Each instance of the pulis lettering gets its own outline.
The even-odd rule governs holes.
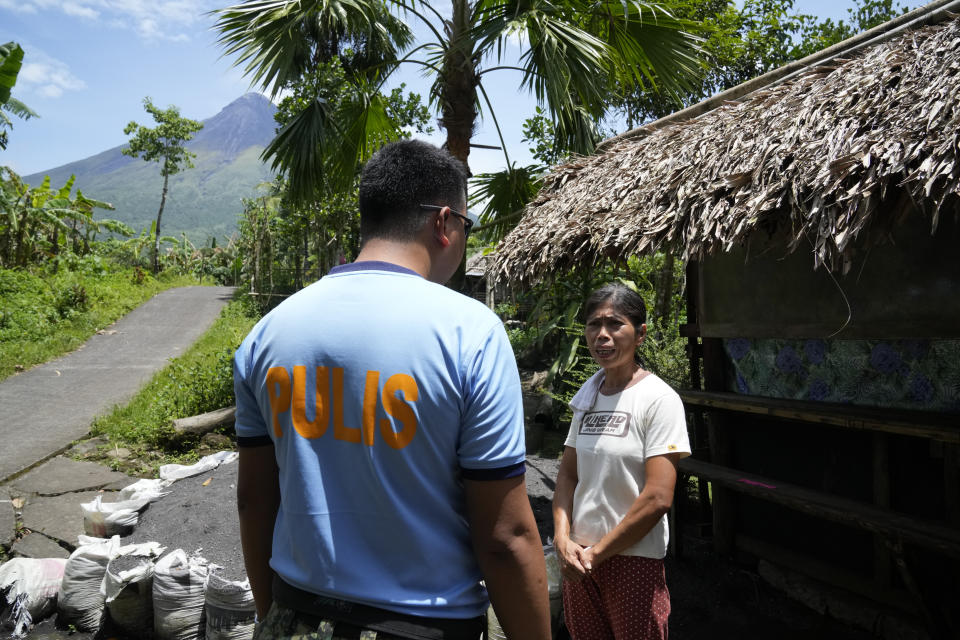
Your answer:
[[[381,373],[377,371],[366,371],[360,427],[354,427],[344,424],[344,368],[316,367],[313,379],[315,385],[313,419],[307,417],[307,391],[308,375],[306,365],[295,365],[292,377],[286,367],[271,367],[267,372],[266,381],[275,438],[284,437],[280,415],[289,411],[293,428],[302,438],[315,439],[324,436],[332,420],[334,439],[373,447],[378,424],[376,418],[378,405],[402,427],[396,432],[389,419],[380,419],[379,424],[380,438],[393,449],[402,449],[410,444],[417,431],[417,419],[410,403],[418,401],[418,387],[414,377],[399,372],[386,379],[382,392],[378,393]]]

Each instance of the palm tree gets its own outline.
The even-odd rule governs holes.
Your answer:
[[[452,0],[448,18],[427,2],[415,0],[251,0],[215,12],[220,42],[228,55],[236,54],[251,79],[275,96],[308,69],[312,54],[324,37],[349,35],[379,48],[351,78],[358,88],[356,103],[334,114],[320,98],[285,126],[264,154],[288,177],[292,196],[309,199],[319,181],[343,184],[372,150],[370,142],[397,136],[384,114],[378,88],[400,64],[416,64],[434,76],[430,97],[446,135],[446,148],[468,166],[472,138],[482,108],[500,131],[496,115],[483,84],[488,73],[511,68],[522,72],[521,88],[531,91],[556,124],[555,143],[577,153],[590,153],[596,140],[595,122],[602,116],[613,79],[649,86],[655,77],[666,91],[682,89],[687,79],[698,74],[698,40],[681,29],[683,24],[657,5],[635,0]],[[390,13],[390,9],[423,22],[432,37],[399,56],[411,43],[410,32]],[[507,38],[520,37],[524,47],[518,66],[502,64]],[[511,166],[505,143],[500,135],[507,165]]]

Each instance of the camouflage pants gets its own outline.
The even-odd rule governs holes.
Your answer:
[[[265,618],[257,624],[252,640],[403,640],[397,636],[377,631],[363,629],[351,624],[322,619],[319,624],[310,626],[297,618],[297,611],[283,607],[274,602]]]

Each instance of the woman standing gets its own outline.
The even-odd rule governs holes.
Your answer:
[[[663,566],[668,540],[667,513],[672,503],[679,459],[690,454],[684,408],[678,395],[661,379],[640,367],[635,353],[646,334],[646,309],[641,297],[622,284],[609,284],[595,291],[587,301],[585,335],[591,355],[602,368],[576,394],[570,404],[574,412],[557,479],[553,507],[555,534],[554,542],[563,575],[563,601],[566,623],[573,640],[624,640],[666,638],[670,603]]]

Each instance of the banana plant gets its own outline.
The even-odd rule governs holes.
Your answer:
[[[12,122],[5,112],[8,112],[24,120],[38,116],[35,112],[18,100],[12,97],[11,92],[16,82],[18,74],[21,68],[24,55],[23,49],[16,42],[10,42],[0,45],[0,149],[5,149],[8,141],[8,135],[6,129],[12,128]]]

